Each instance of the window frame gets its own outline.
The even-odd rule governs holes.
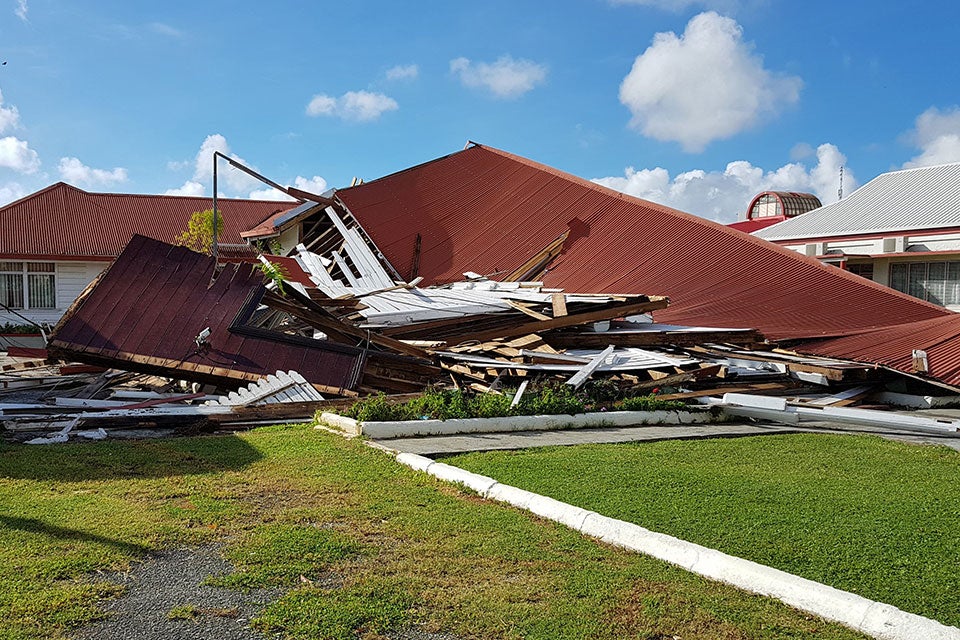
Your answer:
[[[21,290],[21,297],[20,306],[12,305],[8,308],[13,310],[24,311],[49,311],[58,309],[57,303],[58,281],[56,263],[48,261],[10,260],[0,260],[0,275],[7,276],[20,276]],[[52,277],[52,306],[31,305],[31,298],[40,297],[39,291],[35,293],[31,285],[31,277],[46,276]],[[30,269],[30,265],[39,265],[50,269]],[[5,268],[12,265],[19,265],[19,269]]]

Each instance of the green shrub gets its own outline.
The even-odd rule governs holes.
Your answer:
[[[623,399],[615,405],[617,409],[627,411],[653,411],[680,410],[686,408],[685,404],[679,401],[661,400],[654,396],[639,396]]]
[[[591,405],[600,405],[610,403],[618,400],[623,397],[623,393],[619,385],[615,381],[608,379],[603,378],[599,379],[589,379],[581,388],[579,394],[586,404]]]
[[[404,409],[407,419],[435,419],[439,420],[456,419],[472,417],[470,413],[469,402],[462,392],[458,390],[445,390],[429,389],[423,395],[404,404]]]
[[[528,391],[515,408],[511,406],[515,391],[505,390],[503,394],[481,393],[470,396],[459,390],[430,389],[420,396],[404,403],[391,404],[383,393],[360,400],[345,412],[347,416],[360,421],[395,421],[433,419],[438,420],[503,417],[514,415],[571,415],[585,412],[587,408],[604,410],[608,408],[631,411],[682,410],[686,405],[678,401],[662,401],[653,396],[639,396],[611,402],[611,399],[622,393],[615,383],[597,384],[586,390],[576,390],[564,383],[549,382],[538,391]]]
[[[0,325],[0,334],[16,334],[20,335],[27,334],[40,334],[40,329],[38,326],[29,324],[16,324],[8,322]]]
[[[571,415],[583,412],[585,405],[572,386],[562,383],[550,383],[542,388],[539,394],[532,396],[524,396],[520,403],[521,413],[528,415],[554,415],[567,414]]]
[[[468,406],[472,417],[482,418],[503,417],[516,414],[516,408],[511,406],[515,392],[508,392],[503,394],[498,394],[488,393],[478,394],[471,399]]]
[[[389,403],[383,392],[360,400],[353,405],[345,412],[346,416],[362,422],[369,421],[391,421],[407,419],[403,406]]]

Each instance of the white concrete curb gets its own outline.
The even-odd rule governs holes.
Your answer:
[[[402,437],[539,430],[554,430],[599,427],[618,427],[642,425],[677,425],[704,424],[725,421],[726,417],[710,411],[673,410],[669,411],[631,411],[599,412],[571,415],[512,416],[508,417],[440,420],[423,420],[384,422],[372,421],[360,422],[332,413],[322,413],[319,419],[322,423],[351,434],[360,434],[373,439],[389,439]]]
[[[485,498],[504,502],[557,522],[609,544],[640,552],[676,565],[702,576],[732,585],[746,591],[775,598],[793,607],[842,624],[881,640],[960,640],[960,629],[878,602],[810,580],[670,536],[650,531],[634,524],[611,518],[541,495],[500,483],[491,478],[479,475],[414,454],[402,453],[397,456],[398,462],[441,479],[460,483],[476,491]]]

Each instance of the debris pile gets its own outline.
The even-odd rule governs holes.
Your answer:
[[[77,362],[110,370],[85,382],[68,378],[81,373],[67,366],[32,360],[9,365],[26,378],[0,378],[0,385],[64,388],[65,384],[84,385],[77,391],[47,397],[48,403],[0,404],[7,431],[44,432],[67,438],[74,429],[115,429],[135,426],[205,428],[227,428],[310,418],[316,410],[334,408],[368,393],[417,394],[427,388],[446,385],[478,392],[494,392],[532,382],[557,381],[576,387],[600,377],[629,396],[655,392],[666,398],[688,400],[731,393],[778,395],[844,405],[869,398],[893,374],[875,366],[794,353],[776,348],[754,329],[676,326],[654,322],[655,313],[670,304],[666,297],[636,293],[567,292],[536,281],[497,280],[467,271],[462,281],[429,287],[401,280],[347,213],[319,204],[312,238],[286,256],[261,255],[258,263],[219,263],[205,255],[136,235],[111,267],[78,299],[55,328],[48,346],[50,362]],[[111,390],[137,376],[191,383],[204,391],[175,392],[169,387],[148,396],[112,395]]]

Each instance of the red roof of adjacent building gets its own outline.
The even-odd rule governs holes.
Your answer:
[[[659,322],[705,326],[757,328],[773,340],[843,335],[860,330],[945,316],[946,310],[708,220],[615,191],[504,151],[476,145],[454,154],[336,193],[391,263],[404,276],[422,275],[429,284],[462,279],[463,271],[502,275],[513,271],[565,233],[569,235],[543,279],[546,285],[577,291],[617,293],[630,292],[670,296],[670,308],[655,313]]]
[[[133,235],[137,234],[172,243],[187,229],[191,214],[212,208],[211,198],[131,194],[93,193],[59,182],[40,191],[0,208],[0,258],[48,258],[53,257],[107,259],[117,257]],[[221,242],[225,244],[242,244],[241,232],[256,226],[274,214],[298,206],[296,202],[288,202],[218,199],[218,210],[223,214],[224,228]]]
[[[728,227],[746,233],[751,233],[786,220],[786,216],[772,216],[768,217],[743,220],[727,224]]]

